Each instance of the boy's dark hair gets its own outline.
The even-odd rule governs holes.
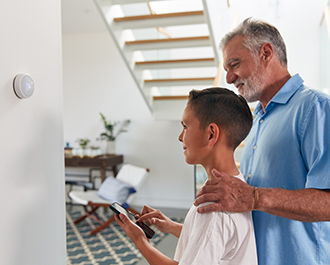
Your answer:
[[[209,124],[214,123],[226,131],[227,145],[235,150],[238,145],[246,138],[251,128],[253,120],[251,111],[245,99],[241,96],[236,94],[232,91],[225,88],[214,87],[201,90],[194,90],[190,91],[187,106],[191,108],[200,122],[200,128],[205,129]]]

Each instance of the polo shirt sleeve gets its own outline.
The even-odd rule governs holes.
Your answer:
[[[302,138],[301,150],[307,171],[306,188],[329,189],[330,187],[330,101],[326,98],[319,98],[317,102],[310,106],[303,124],[302,127]]]
[[[195,217],[194,225],[191,230],[189,241],[182,257],[180,260],[179,265],[190,265],[213,264],[218,264],[223,256],[224,256],[237,245],[237,232],[233,221],[226,213],[218,212],[213,213],[203,214],[197,214]]]

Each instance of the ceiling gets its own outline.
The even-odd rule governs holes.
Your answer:
[[[70,34],[87,32],[100,31],[105,31],[106,29],[105,25],[99,14],[97,9],[93,1],[94,0],[61,0],[62,24],[62,34]]]

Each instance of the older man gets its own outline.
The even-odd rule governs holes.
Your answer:
[[[246,212],[253,210],[259,265],[275,265],[288,264],[293,265],[330,264],[330,221],[330,202],[330,133],[330,97],[318,91],[313,90],[305,86],[299,74],[291,76],[287,69],[286,47],[281,35],[275,27],[265,22],[247,19],[231,32],[226,35],[221,42],[227,82],[235,85],[248,102],[259,101],[254,113],[256,117],[251,132],[247,138],[241,161],[241,171],[245,175],[248,185],[228,175],[218,172],[215,180],[209,181],[199,193],[195,202],[196,206],[208,201],[216,203],[198,209],[200,213],[215,211]]]

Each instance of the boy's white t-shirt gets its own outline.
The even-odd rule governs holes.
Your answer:
[[[178,242],[174,258],[181,265],[211,265],[215,264],[232,265],[258,265],[253,224],[250,212],[244,213],[215,212],[203,214],[197,213],[197,208],[212,203],[206,203],[196,207],[193,205],[186,216]],[[241,174],[236,176],[245,182],[244,176]]]

